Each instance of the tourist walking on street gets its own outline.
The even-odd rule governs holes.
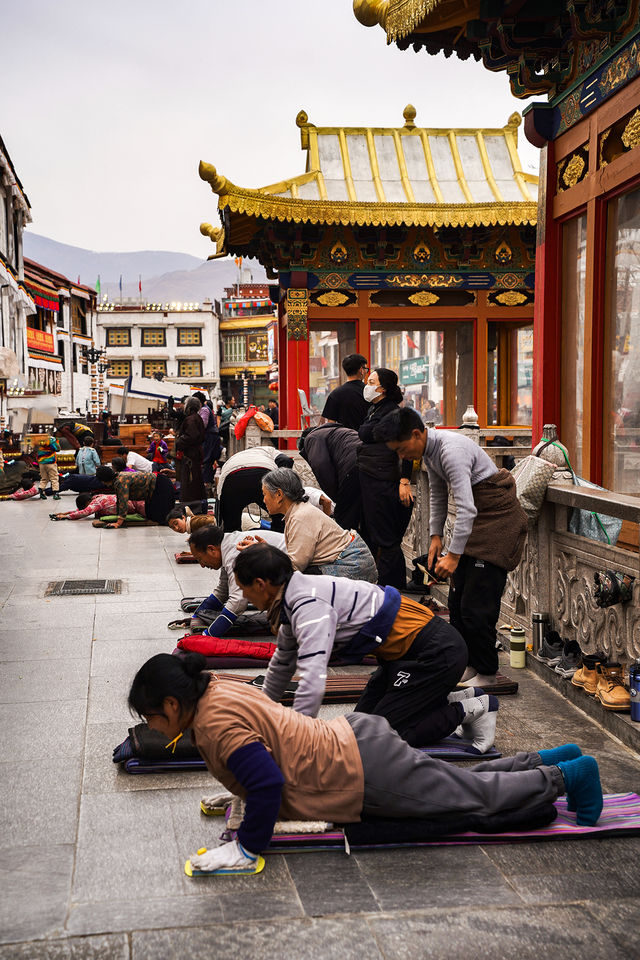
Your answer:
[[[50,482],[53,493],[53,500],[60,500],[59,487],[59,473],[57,465],[57,454],[60,450],[60,445],[54,436],[50,436],[47,443],[36,446],[36,454],[40,475],[40,498],[44,500],[46,497],[45,489]]]
[[[450,578],[449,605],[451,624],[459,630],[468,645],[469,665],[462,679],[470,686],[481,686],[494,682],[498,667],[496,644],[496,628],[507,572],[514,569],[520,561],[527,532],[527,519],[517,499],[514,479],[506,469],[499,469],[479,445],[458,432],[427,429],[415,410],[401,409],[377,426],[376,437],[386,442],[391,451],[403,457],[423,458],[429,476],[430,498],[428,567],[440,578]],[[450,486],[456,505],[456,518],[448,551],[443,555],[442,538],[448,510],[448,490]]]
[[[406,564],[401,545],[411,516],[413,501],[410,485],[412,463],[409,459],[400,463],[398,456],[375,438],[375,428],[390,413],[397,411],[402,395],[395,372],[385,368],[378,368],[371,372],[364,390],[364,397],[370,404],[366,419],[359,429],[359,436],[363,443],[357,453],[362,504],[362,533],[373,554],[378,570],[378,584],[391,585],[401,590],[406,587]]]

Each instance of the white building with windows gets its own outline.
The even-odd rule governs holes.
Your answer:
[[[99,344],[106,350],[107,373],[107,390],[112,383],[119,389],[112,392],[122,395],[121,385],[131,377],[183,384],[218,393],[220,377],[219,322],[211,300],[201,303],[141,304],[133,302],[99,304],[98,311]]]

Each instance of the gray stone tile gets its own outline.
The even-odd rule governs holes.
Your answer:
[[[30,628],[22,626],[13,630],[4,628],[0,632],[0,661],[47,660],[65,658],[82,659],[91,655],[92,615],[82,624],[71,624],[64,628],[64,632],[56,630],[42,630],[35,624]]]
[[[249,895],[241,899],[235,894],[220,894],[217,899],[221,905],[224,921],[243,923],[248,921],[267,920],[275,918],[290,919],[304,916],[304,910],[293,886],[289,889],[275,890],[269,886],[266,890],[257,892],[253,887],[247,891]],[[270,857],[265,868],[270,870],[272,866],[272,858]]]
[[[380,908],[372,890],[362,874],[358,860],[341,852],[319,852],[311,854],[290,856],[287,861],[288,869],[305,912],[309,916],[346,913],[352,914],[377,912]]]
[[[136,672],[146,660],[158,653],[171,653],[175,647],[177,640],[181,635],[167,631],[166,638],[157,638],[139,639],[134,643],[130,640],[123,640],[119,639],[107,640],[96,639],[92,645],[91,677],[105,677],[124,676],[131,682]]]
[[[592,838],[505,845],[488,845],[483,848],[487,857],[508,877],[520,876],[528,878],[540,875],[546,876],[567,873],[580,874],[610,870],[615,871],[625,860],[625,850],[637,863],[640,858],[640,837],[618,838]]]
[[[129,960],[130,955],[127,937],[121,934],[110,936],[82,937],[28,944],[14,944],[0,948],[0,960]]]
[[[84,748],[84,735],[87,704],[85,700],[58,702],[47,701],[23,704],[0,704],[0,726],[3,741],[2,760],[23,762],[54,758],[82,756]]]
[[[87,694],[90,660],[86,658],[62,659],[30,661],[12,661],[4,664],[0,676],[0,703],[14,703],[44,701],[78,700],[86,698]]]
[[[173,928],[189,927],[221,922],[224,918],[220,898],[208,890],[205,894],[181,897],[168,903],[166,898],[143,898],[127,900],[109,900],[105,902],[73,903],[65,930],[72,935],[80,935],[163,928],[169,925]]]
[[[112,761],[113,748],[123,741],[128,733],[128,728],[137,722],[129,716],[125,722],[89,724],[86,729],[86,747],[82,791],[84,795],[96,794],[148,791],[169,791],[193,788],[195,792],[194,797],[194,807],[198,806],[200,796],[209,791],[211,784],[215,782],[207,772],[187,771],[168,774],[153,774],[131,775],[126,773],[120,765],[115,765]]]
[[[492,960],[497,957],[507,960],[538,960],[544,955],[570,960],[628,960],[629,955],[622,951],[602,927],[581,907],[516,908],[485,910],[458,910],[456,904],[446,913],[429,912],[422,915],[397,915],[370,918],[369,925],[384,957],[396,960],[414,960],[418,958],[456,958],[470,954],[479,960]]]
[[[568,872],[549,875],[511,876],[509,882],[525,903],[552,903],[598,899],[609,900],[627,896],[640,896],[640,872],[637,865],[637,856],[626,850],[624,841],[618,847],[619,855],[617,868],[608,869],[604,867],[587,872]]]
[[[267,960],[295,956],[296,960],[316,960],[320,956],[325,960],[382,960],[382,955],[365,921],[359,919],[326,918],[322,919],[291,920],[285,923],[268,921],[243,924],[225,924],[211,928],[196,928],[186,931],[162,931],[132,934],[132,960],[148,960],[184,956],[211,956],[214,948],[216,960],[236,960],[240,957],[249,957],[253,960]]]
[[[82,796],[73,895],[74,902],[106,902],[140,898],[141,891],[151,899],[165,898],[168,904],[181,893],[184,861],[174,839],[170,813],[164,793],[142,792]]]
[[[0,808],[3,812],[3,830],[5,838],[10,838],[13,845],[58,844],[74,843],[76,836],[78,800],[81,777],[81,758],[49,758],[28,762],[8,762],[0,764]]]
[[[4,942],[41,938],[62,933],[68,907],[74,858],[74,844],[56,845],[43,841],[33,846],[3,846],[0,850],[0,886],[3,892],[0,898],[0,940]],[[9,957],[8,948],[0,948],[0,958]],[[32,957],[36,954],[16,952],[15,956]]]
[[[133,675],[133,671],[130,676],[116,675],[91,677],[89,696],[88,723],[97,723],[121,721],[129,727],[131,718],[127,704],[127,699]]]
[[[517,904],[522,903],[500,872],[488,862],[481,848],[465,848],[463,854],[458,847],[433,847],[422,849],[416,848],[362,852],[358,852],[355,857],[360,869],[382,910],[403,909],[423,909],[426,905],[447,908],[454,904],[458,906],[492,906],[497,902],[504,904]]]
[[[589,912],[626,953],[626,956],[633,957],[638,955],[638,932],[640,921],[640,899],[636,896],[631,899],[615,898],[615,900],[593,901],[587,901],[584,905]]]

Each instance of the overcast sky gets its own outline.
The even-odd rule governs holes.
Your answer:
[[[239,186],[258,187],[304,171],[304,158],[294,117],[302,107],[316,125],[402,126],[402,109],[412,101],[420,126],[501,126],[526,103],[511,97],[506,73],[490,73],[479,63],[388,48],[382,28],[363,28],[353,17],[351,0],[112,0],[22,0],[3,15],[2,57],[5,82],[0,117],[0,131],[32,205],[33,231],[63,242],[98,250],[166,249],[206,257],[213,247],[198,231],[201,220],[217,222],[214,196],[197,175],[198,160],[206,159]],[[538,151],[528,144],[520,127],[519,147],[524,170],[537,173]]]

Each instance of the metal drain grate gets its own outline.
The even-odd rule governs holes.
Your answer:
[[[49,582],[44,596],[102,595],[109,594],[121,594],[122,580],[102,580],[68,580]]]

